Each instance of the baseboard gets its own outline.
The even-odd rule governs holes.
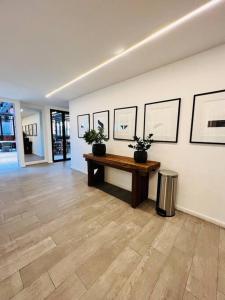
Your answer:
[[[209,222],[219,226],[225,228],[225,222],[223,222],[208,216],[192,210],[182,207],[178,205],[176,205],[176,209],[183,212],[199,218],[201,219]]]

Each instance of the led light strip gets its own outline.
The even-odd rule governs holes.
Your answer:
[[[224,1],[225,0],[211,0],[211,1],[203,5],[184,16],[157,31],[141,41],[127,49],[115,56],[107,60],[86,72],[77,77],[56,89],[48,93],[45,97],[48,98],[57,93],[77,82],[104,67],[115,61],[128,54],[132,52],[146,44],[167,33],[171,31],[175,28],[183,24],[184,23],[208,10],[220,3]]]

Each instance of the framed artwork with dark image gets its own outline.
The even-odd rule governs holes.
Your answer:
[[[225,90],[220,90],[204,93],[194,95],[191,125],[190,139],[190,143],[213,144],[221,145],[225,145]]]
[[[79,138],[83,138],[85,132],[90,130],[90,114],[85,114],[81,115],[78,115],[77,118],[77,124],[78,136]]]
[[[29,124],[28,126],[29,136],[33,136],[33,128],[32,124]]]
[[[33,128],[33,136],[37,136],[37,123],[33,123],[35,124],[32,124]]]
[[[127,107],[114,109],[114,115],[113,134],[113,138],[116,140],[120,140],[133,141],[136,134],[137,120],[137,106],[130,106],[132,107]]]
[[[153,138],[154,142],[163,142],[176,143],[178,142],[179,120],[180,116],[180,112],[181,98],[174,99],[166,100],[155,102],[145,104],[144,113],[144,130],[143,134],[144,140],[151,133],[153,134]]]
[[[97,131],[99,127],[103,128],[104,132],[104,134],[109,140],[109,110],[105,110],[107,111],[101,111],[93,113],[93,129],[95,129]]]
[[[25,125],[25,132],[28,137],[29,135],[29,125]]]

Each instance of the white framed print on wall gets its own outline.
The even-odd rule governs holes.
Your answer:
[[[127,107],[114,109],[114,113],[113,134],[113,138],[116,140],[134,141],[134,136],[136,136],[137,116],[137,106],[130,106],[132,107]]]
[[[190,142],[193,143],[210,144],[225,145],[225,89],[216,91],[194,95],[193,104],[192,116],[190,138]]]
[[[105,111],[94,112],[93,115],[93,129],[97,131],[99,127],[103,128],[104,132],[104,134],[108,140],[109,138],[109,110],[105,110]]]
[[[145,104],[144,115],[144,134],[143,132],[144,140],[151,133],[153,134],[153,138],[154,142],[162,142],[177,143],[178,139],[179,122],[180,114],[180,108],[181,98],[173,99],[155,102]]]
[[[90,114],[81,114],[83,115],[78,115],[77,118],[77,126],[78,134],[78,138],[83,138],[85,132],[90,130]]]

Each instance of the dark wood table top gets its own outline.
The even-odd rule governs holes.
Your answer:
[[[155,170],[159,168],[160,166],[160,162],[152,161],[148,161],[145,163],[136,163],[133,158],[124,156],[115,155],[111,154],[107,154],[104,156],[95,156],[91,153],[87,154],[83,154],[83,157],[87,160],[91,160],[97,163],[108,166],[124,170],[131,172],[135,170],[144,172],[146,173],[152,171],[150,170]]]

